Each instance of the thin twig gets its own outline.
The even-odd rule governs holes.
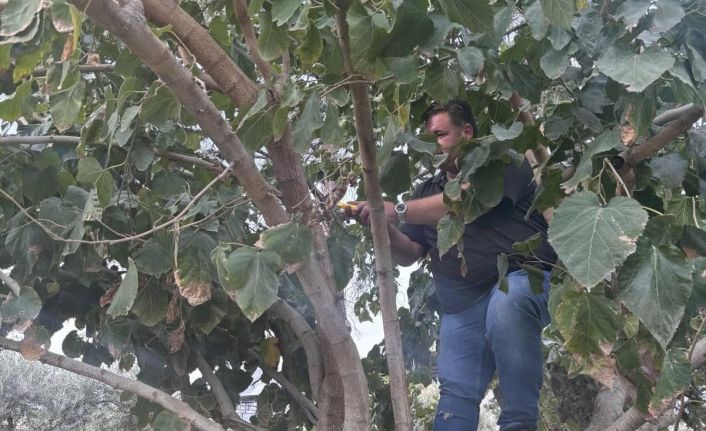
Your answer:
[[[605,158],[603,159],[604,165],[608,166],[611,171],[616,179],[622,187],[627,196],[630,198],[631,194],[628,188],[622,178],[608,159],[609,158]]]
[[[201,190],[184,208],[177,216],[147,231],[135,235],[117,239],[107,240],[85,240],[65,239],[56,234],[35,218],[10,195],[0,189],[0,194],[17,206],[24,215],[37,225],[54,240],[63,242],[96,245],[103,244],[112,245],[120,243],[127,242],[143,238],[169,226],[183,219],[188,212],[195,204],[213,185],[227,176],[234,165],[233,161],[229,166]]]
[[[697,330],[693,341],[691,344],[688,354],[688,360],[690,364],[692,357],[699,336],[703,330],[706,323],[706,316],[702,315],[702,320]],[[677,414],[674,427],[674,431],[677,431],[682,416],[685,408],[685,393],[682,393],[680,399],[680,405],[679,410]]]
[[[19,283],[17,281],[12,278],[2,270],[0,270],[0,280],[11,289],[14,294],[18,297],[20,296],[21,287]]]

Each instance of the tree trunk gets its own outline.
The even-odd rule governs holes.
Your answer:
[[[370,220],[374,249],[377,280],[385,340],[385,351],[390,379],[390,388],[396,431],[410,431],[412,424],[407,382],[396,303],[396,288],[393,276],[393,266],[388,229],[381,188],[379,183],[375,144],[373,133],[371,105],[366,84],[362,83],[350,84],[353,105],[356,131],[364,174],[365,194],[370,207]],[[343,55],[345,68],[349,77],[354,76],[355,72],[351,61],[349,31],[346,16],[347,5],[338,2],[339,8],[336,13],[339,42]]]

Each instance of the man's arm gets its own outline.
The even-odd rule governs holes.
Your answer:
[[[409,266],[425,255],[426,251],[422,245],[412,240],[406,235],[398,230],[394,225],[388,224],[388,229],[390,241],[392,257],[395,263],[402,266]]]
[[[417,199],[413,199],[406,201],[407,207],[406,218],[406,222],[410,224],[432,225],[436,225],[441,218],[447,213],[448,209],[443,201],[443,193],[439,193],[434,195]],[[364,224],[368,224],[369,213],[370,209],[367,201],[349,202],[356,207],[351,214]],[[395,205],[390,202],[384,202],[386,219],[388,223],[397,226],[399,223],[398,217],[394,209]]]

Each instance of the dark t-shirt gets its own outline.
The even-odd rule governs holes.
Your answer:
[[[464,310],[484,297],[498,281],[497,257],[500,253],[513,254],[512,243],[524,241],[539,231],[545,240],[534,252],[543,261],[552,263],[556,261],[556,255],[546,239],[547,224],[544,218],[539,212],[533,211],[526,221],[525,216],[532,202],[536,187],[533,181],[533,172],[526,159],[522,164],[512,164],[507,167],[504,174],[504,196],[497,206],[471,223],[466,225],[463,236],[463,251],[467,269],[465,277],[461,272],[461,263],[455,246],[440,258],[437,246],[437,233],[435,225],[423,225],[407,224],[400,226],[400,230],[414,241],[422,245],[431,257],[431,268],[438,298],[445,313],[456,313]],[[447,180],[445,171],[440,173],[416,187],[411,198],[416,199],[442,193]],[[508,256],[509,271],[517,270],[528,258],[521,256]]]

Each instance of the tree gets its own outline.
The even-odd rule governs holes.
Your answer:
[[[316,424],[318,429],[410,428],[407,382],[429,384],[435,321],[424,269],[412,275],[411,310],[395,310],[393,274],[381,199],[394,200],[421,173],[435,170],[435,143],[420,133],[421,113],[432,100],[469,99],[478,117],[479,138],[463,147],[460,177],[445,188],[449,214],[438,225],[441,251],[457,247],[459,227],[500,202],[502,167],[524,152],[535,161],[540,188],[533,207],[553,215],[548,236],[561,260],[553,273],[548,359],[551,369],[590,376],[594,410],[585,424],[593,429],[635,429],[647,420],[676,421],[669,414],[679,398],[683,404],[695,369],[706,359],[702,340],[706,238],[703,230],[706,130],[697,123],[704,113],[706,66],[704,5],[697,0],[575,2],[571,0],[502,1],[412,0],[364,2],[268,0],[198,1],[148,0],[9,0],[2,6],[0,53],[3,132],[10,135],[0,139],[0,255],[3,334],[13,327],[25,333],[21,344],[5,339],[0,344],[35,359],[85,374],[154,401],[138,405],[141,423],[171,427],[185,420],[200,429],[258,429],[237,417],[232,406],[257,367],[279,383],[263,392],[259,405],[270,407],[269,429]],[[362,315],[382,309],[387,340],[360,362],[345,319],[344,289],[351,279],[360,286],[380,286],[363,292],[355,308]],[[334,206],[350,184],[373,205],[372,233],[342,221]],[[72,317],[88,337],[67,336],[63,358],[44,352],[50,335]],[[95,366],[118,361],[129,369],[133,357],[139,365],[138,381],[122,381]],[[546,407],[543,426],[553,430],[555,411]],[[533,240],[516,245],[516,253],[532,255]],[[198,368],[203,377],[191,383],[187,375]],[[497,257],[501,272],[507,256]]]

